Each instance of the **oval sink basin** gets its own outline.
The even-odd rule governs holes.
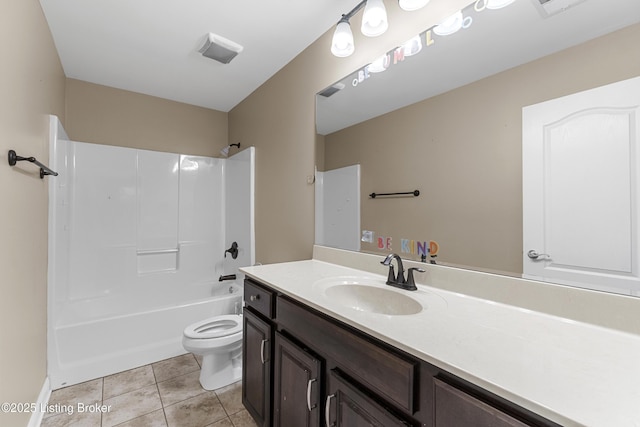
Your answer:
[[[407,295],[397,292],[378,287],[359,284],[342,284],[325,288],[325,295],[335,302],[359,311],[390,315],[409,315],[421,312],[423,308],[419,302]]]

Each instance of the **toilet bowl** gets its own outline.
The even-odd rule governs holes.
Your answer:
[[[202,356],[202,363],[200,375],[200,383],[205,390],[214,390],[228,385],[241,379],[242,373],[242,332],[243,324],[241,315],[222,315],[203,320],[190,325],[184,329],[182,343],[186,351]]]

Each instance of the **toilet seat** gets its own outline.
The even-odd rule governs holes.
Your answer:
[[[207,339],[224,337],[235,334],[242,331],[243,326],[241,321],[242,317],[238,315],[223,315],[206,319],[187,326],[184,331],[184,336],[193,339]]]

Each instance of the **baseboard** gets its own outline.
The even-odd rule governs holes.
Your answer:
[[[41,411],[41,408],[45,408],[48,404],[51,393],[51,389],[49,379],[50,378],[46,377],[42,388],[39,394],[36,404],[36,410],[32,414],[28,423],[28,427],[40,427],[45,413]]]

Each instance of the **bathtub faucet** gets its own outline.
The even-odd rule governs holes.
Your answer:
[[[219,278],[219,280],[220,282],[228,280],[236,280],[236,276],[235,274],[231,274],[229,275],[221,275]]]
[[[225,251],[224,256],[226,259],[226,254],[229,253],[230,253],[233,259],[235,259],[238,257],[238,253],[239,251],[237,242],[234,241],[231,246],[230,248]]]

